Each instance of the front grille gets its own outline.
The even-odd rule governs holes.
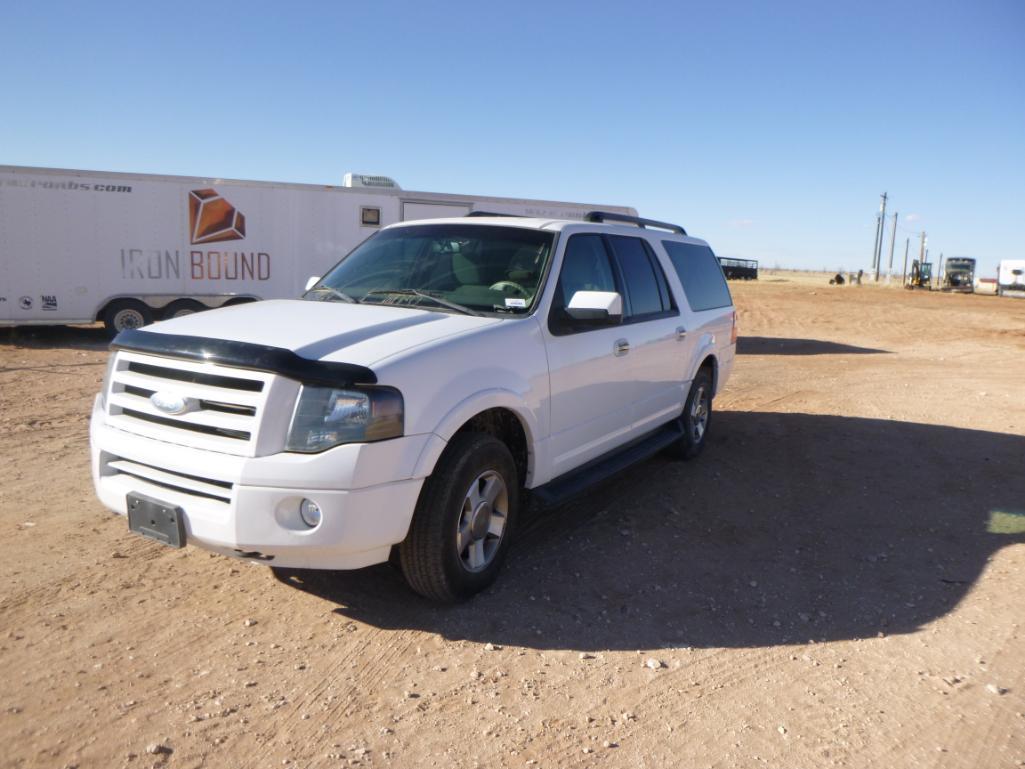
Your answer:
[[[216,480],[170,470],[116,456],[107,455],[105,475],[124,475],[162,489],[226,503],[230,503],[233,486],[231,482]]]
[[[121,414],[137,419],[156,424],[168,426],[178,429],[190,430],[194,432],[248,441],[251,437],[251,433],[246,431],[229,429],[212,425],[189,423],[167,417],[163,417],[123,408]]]
[[[231,413],[242,414],[250,416],[255,416],[255,407],[232,404],[209,400],[199,400],[201,409]],[[129,394],[139,396],[148,399],[156,391],[130,385],[126,385],[123,391]]]
[[[128,371],[163,379],[174,380],[196,384],[202,384],[234,390],[260,392],[263,388],[264,382],[256,380],[227,376],[205,372],[199,372],[130,361],[127,367]]]
[[[276,377],[268,373],[231,368],[208,363],[166,358],[120,350],[111,373],[107,398],[108,423],[123,430],[172,443],[239,455],[255,456],[263,411]],[[157,407],[156,402],[179,399],[189,404],[182,414],[169,413]],[[160,393],[163,398],[150,400],[155,393]]]

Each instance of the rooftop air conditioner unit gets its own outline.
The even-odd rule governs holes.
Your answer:
[[[343,186],[351,188],[361,187],[366,188],[375,188],[402,189],[395,181],[389,177],[381,175],[375,175],[352,173],[346,173],[343,178]]]

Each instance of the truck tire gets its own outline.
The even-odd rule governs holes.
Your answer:
[[[693,380],[685,403],[681,421],[683,435],[669,450],[670,454],[679,459],[688,460],[697,457],[703,450],[712,421],[712,377],[708,368],[702,367]]]
[[[186,299],[180,299],[172,302],[164,308],[162,315],[162,319],[169,319],[197,313],[209,309],[204,305],[196,300]]]
[[[110,303],[104,311],[103,319],[107,330],[112,336],[124,330],[137,328],[153,323],[153,314],[151,309],[141,301],[133,299],[122,299]]]
[[[513,457],[505,444],[488,433],[458,433],[446,449],[432,474],[426,481],[420,495],[407,537],[399,546],[399,559],[406,581],[414,591],[429,599],[449,603],[464,600],[489,586],[501,569],[515,525],[519,501],[519,481]]]

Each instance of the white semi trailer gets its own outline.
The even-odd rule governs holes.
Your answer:
[[[346,174],[342,186],[333,186],[8,166],[0,166],[0,326],[104,322],[112,332],[212,307],[261,299],[296,297],[301,294],[308,276],[323,274],[353,248],[384,225],[404,221],[466,215],[474,211],[581,220],[587,211],[598,209],[636,215],[631,207],[407,191],[385,176]]]

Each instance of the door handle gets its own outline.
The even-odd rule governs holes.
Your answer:
[[[677,341],[681,341],[685,339],[687,334],[686,329],[682,326],[678,326],[675,331]]]
[[[614,355],[618,357],[625,355],[630,351],[630,345],[627,339],[619,339],[614,344]]]

